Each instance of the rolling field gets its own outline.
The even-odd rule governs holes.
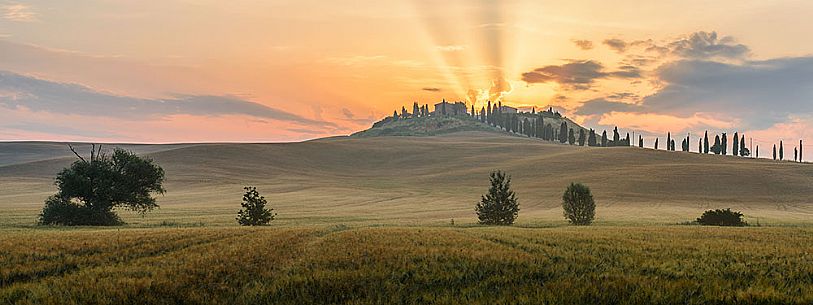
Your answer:
[[[123,227],[97,228],[36,227],[35,220],[45,198],[55,192],[53,175],[74,160],[63,143],[0,143],[0,303],[25,304],[405,304],[809,304],[813,302],[813,167],[807,164],[642,149],[573,147],[494,133],[468,132],[428,137],[341,137],[286,144],[197,144],[124,146],[155,159],[167,172],[166,195],[158,199],[161,208],[143,217],[119,210],[127,224]],[[522,211],[514,228],[477,226],[473,206],[488,187],[488,172],[499,168],[511,173]],[[596,224],[590,227],[569,227],[561,216],[561,193],[569,182],[584,182],[592,188],[598,206]],[[234,220],[244,185],[255,185],[279,215],[268,228],[240,228]],[[698,217],[704,209],[728,207],[745,212],[747,221],[763,227],[725,228],[675,225]]]
[[[0,303],[41,304],[421,304],[809,304],[813,301],[813,229],[801,228],[610,227],[512,228],[508,227],[353,227],[331,226],[242,228],[167,228],[139,229],[7,230],[0,234]]]
[[[623,147],[611,148],[574,147],[501,134],[468,132],[429,137],[337,137],[299,143],[273,144],[225,144],[143,145],[126,147],[154,158],[167,171],[166,195],[159,198],[160,209],[144,217],[121,211],[126,222],[137,227],[164,224],[221,226],[233,224],[244,185],[256,185],[279,215],[277,222],[290,225],[330,224],[365,224],[432,225],[475,222],[474,205],[488,188],[488,172],[500,168],[511,174],[521,207],[518,224],[528,226],[564,225],[560,204],[562,191],[571,182],[582,182],[591,187],[597,202],[597,224],[611,225],[672,224],[693,220],[706,209],[730,207],[744,212],[748,222],[772,225],[800,225],[813,223],[813,166],[805,164]],[[55,192],[52,176],[75,159],[64,144],[46,143],[0,143],[0,227],[33,226],[44,199]]]

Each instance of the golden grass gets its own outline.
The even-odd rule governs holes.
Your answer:
[[[275,227],[258,228],[208,228],[27,230],[11,229],[0,230],[0,302],[26,304],[340,304],[423,303],[446,304],[584,304],[605,303],[636,304],[810,304],[813,300],[813,230],[806,228],[715,228],[678,226],[662,227],[568,227],[550,228],[472,227],[357,227],[335,226]]]
[[[748,222],[773,225],[801,225],[813,223],[813,165],[623,147],[615,148],[576,147],[499,134],[469,132],[430,137],[378,137],[364,138],[338,137],[298,143],[272,144],[209,144],[162,146],[137,146],[165,168],[167,176],[167,195],[159,198],[160,209],[144,217],[122,212],[126,222],[136,226],[154,226],[162,223],[220,225],[233,225],[244,185],[255,185],[279,214],[278,222],[291,225],[338,223],[424,225],[443,225],[454,219],[458,223],[475,223],[474,204],[487,189],[489,170],[501,169],[510,173],[521,204],[519,224],[533,226],[564,225],[560,207],[561,193],[570,182],[582,182],[591,187],[598,205],[597,224],[672,224],[695,219],[706,209],[730,207],[745,212]],[[41,146],[26,148],[25,143],[5,144],[4,149],[36,153],[42,161],[10,163],[0,167],[0,226],[31,226],[46,197],[56,191],[52,181],[54,174],[73,160],[69,157],[47,158],[58,153],[46,151]],[[51,149],[65,149],[53,143]]]

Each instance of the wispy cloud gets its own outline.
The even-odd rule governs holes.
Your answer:
[[[0,5],[0,13],[2,18],[13,21],[20,22],[29,22],[37,20],[37,14],[32,8],[32,7],[26,4],[14,3],[4,4]]]
[[[335,129],[337,125],[325,121],[309,119],[298,115],[232,96],[184,95],[179,95],[165,99],[150,99],[116,95],[97,91],[81,85],[48,81],[14,73],[0,71],[0,107],[11,109],[24,109],[36,112],[45,112],[62,114],[142,120],[156,119],[171,115],[193,115],[204,116],[243,115],[273,120],[290,122],[306,126]]]
[[[593,48],[593,44],[592,41],[588,40],[572,40],[573,43],[581,49],[584,50],[589,50]]]

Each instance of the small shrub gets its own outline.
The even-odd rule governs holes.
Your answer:
[[[564,192],[562,204],[564,217],[567,218],[570,223],[576,225],[590,225],[594,219],[595,215],[595,203],[593,197],[589,188],[581,183],[571,183]]]
[[[512,225],[518,215],[519,207],[515,193],[510,187],[511,177],[500,171],[495,171],[490,174],[490,179],[491,185],[487,194],[482,196],[481,201],[477,204],[475,209],[480,223],[490,225]]]
[[[275,215],[272,211],[273,209],[266,209],[267,202],[264,197],[259,194],[255,187],[243,187],[246,192],[243,196],[243,200],[241,206],[244,208],[239,211],[236,219],[240,225],[247,226],[267,225],[273,219]]]
[[[739,212],[733,211],[729,208],[725,209],[708,210],[703,213],[701,217],[697,218],[696,222],[701,225],[720,226],[745,226],[748,224],[742,220],[743,214]]]

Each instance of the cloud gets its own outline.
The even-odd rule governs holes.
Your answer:
[[[600,115],[615,112],[637,112],[641,107],[637,105],[621,102],[612,101],[602,98],[589,100],[576,109],[575,114],[580,115]]]
[[[622,53],[626,51],[628,44],[624,41],[620,39],[614,38],[610,39],[603,40],[603,44],[607,45],[609,47],[619,53]]]
[[[109,94],[76,84],[47,81],[14,73],[0,71],[0,107],[11,109],[24,109],[35,112],[47,112],[60,114],[118,118],[125,119],[155,119],[171,115],[196,115],[209,116],[232,115],[244,115],[274,120],[291,122],[309,126],[335,128],[334,123],[308,119],[301,116],[231,96],[179,95],[166,99],[147,99]]]
[[[344,116],[343,120],[353,122],[353,123],[366,125],[367,124],[371,124],[376,119],[371,115],[370,117],[366,118],[359,118],[350,110],[346,108],[342,108],[341,111],[343,116]]]
[[[569,89],[583,90],[590,89],[595,80],[614,77],[617,78],[637,78],[641,76],[639,71],[636,67],[630,66],[623,66],[617,71],[606,72],[603,65],[598,62],[590,60],[584,61],[574,61],[561,65],[551,65],[536,69],[530,72],[522,73],[522,80],[528,83],[542,83],[555,82]]]
[[[438,92],[442,90],[440,88],[432,87],[425,87],[420,90],[432,92]]]
[[[717,32],[705,32],[701,31],[693,33],[687,37],[669,43],[667,47],[674,54],[685,58],[700,59],[706,59],[715,57],[732,58],[740,58],[748,54],[750,50],[748,47],[742,44],[737,44],[733,38],[729,36],[724,36],[718,39]]]
[[[584,50],[589,50],[593,48],[593,44],[592,41],[586,40],[572,40],[573,43],[581,49]]]
[[[756,61],[748,61],[741,64],[726,63],[704,60],[681,60],[664,65],[656,71],[658,78],[665,86],[660,91],[644,99],[644,104],[654,110],[673,113],[688,114],[699,112],[709,112],[741,118],[750,128],[764,128],[787,119],[792,114],[813,113],[813,57],[795,57]]]
[[[29,22],[37,20],[37,15],[32,9],[29,5],[17,3],[8,4],[0,5],[0,16],[7,20],[18,22]]]

